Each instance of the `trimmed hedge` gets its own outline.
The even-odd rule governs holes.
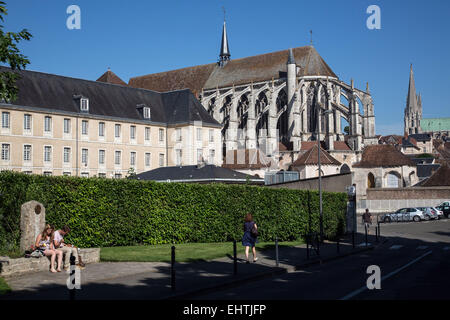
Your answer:
[[[46,207],[46,221],[59,228],[66,224],[72,229],[66,240],[80,247],[126,246],[125,245],[199,242],[222,242],[242,238],[243,218],[246,212],[252,212],[259,228],[261,241],[273,241],[277,235],[280,241],[289,241],[299,239],[308,229],[309,224],[312,231],[319,231],[318,192],[314,191],[279,189],[244,185],[160,183],[148,181],[65,177],[49,177],[4,171],[0,175],[0,247],[9,251],[18,249],[20,238],[20,209],[22,204],[31,200],[39,201]],[[344,232],[347,197],[345,193],[324,193],[323,198],[324,230],[328,239]]]

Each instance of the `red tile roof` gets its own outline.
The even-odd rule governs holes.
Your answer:
[[[415,166],[415,163],[408,157],[401,152],[396,149],[393,145],[388,144],[384,145],[370,145],[365,147],[363,151],[362,158],[360,162],[353,165],[353,167],[367,168],[380,167],[386,167],[409,166]]]
[[[319,149],[317,145],[315,145],[306,152],[298,157],[298,159],[291,165],[294,167],[306,165],[318,165],[318,149]],[[320,148],[320,155],[321,165],[335,165],[340,166],[342,162],[340,162],[333,157],[326,151],[322,148]]]
[[[127,86],[127,84],[114,73],[111,71],[109,70],[106,72],[95,81],[103,82],[107,83],[120,85]]]

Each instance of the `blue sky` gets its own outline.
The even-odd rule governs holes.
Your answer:
[[[222,6],[226,7],[229,42],[232,58],[238,58],[307,45],[310,39],[309,30],[313,30],[314,47],[341,79],[349,83],[352,77],[357,87],[364,90],[368,80],[375,104],[376,130],[378,134],[403,134],[403,116],[407,93],[410,63],[413,63],[417,90],[422,94],[424,117],[450,117],[450,103],[447,98],[450,69],[450,40],[450,0],[409,1],[403,0],[375,1],[357,0],[290,1],[244,0],[184,0],[147,1],[137,0],[120,1],[84,0],[6,0],[9,13],[4,24],[7,31],[17,31],[27,27],[34,36],[31,42],[20,44],[21,51],[30,58],[31,64],[27,69],[79,78],[95,80],[109,67],[127,83],[130,77],[215,62],[219,52],[223,17]],[[367,7],[374,4],[381,8],[381,30],[370,30],[366,27]],[[67,30],[67,7],[76,3],[81,9],[81,30]]]

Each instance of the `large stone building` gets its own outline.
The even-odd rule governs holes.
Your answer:
[[[325,142],[326,150],[334,151],[336,142],[344,142],[344,134],[341,125],[342,118],[349,123],[349,134],[345,139],[353,153],[360,153],[365,145],[376,144],[374,107],[368,84],[365,91],[355,88],[353,81],[349,84],[343,82],[331,69],[312,45],[233,60],[230,53],[225,23],[224,22],[221,49],[218,63],[214,63],[131,78],[129,82],[129,86],[154,90],[162,92],[189,88],[199,99],[204,107],[222,126],[223,151],[228,151],[240,149],[259,149],[269,156],[275,154],[280,140],[290,150],[300,152],[303,143],[316,140],[318,128],[320,132],[320,140]]]
[[[200,103],[188,89],[163,93],[124,86],[120,79],[109,71],[97,81],[90,81],[30,71],[21,71],[17,86],[19,90],[17,100],[13,102],[0,102],[1,123],[0,132],[1,155],[0,160],[0,170],[12,170],[35,174],[110,177],[120,178],[126,176],[129,170],[139,173],[161,167],[179,165],[194,165],[203,160],[216,165],[222,165],[221,125],[209,115]],[[8,68],[0,67],[0,72],[10,72]]]

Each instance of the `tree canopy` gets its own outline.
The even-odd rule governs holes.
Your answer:
[[[22,54],[17,46],[20,41],[24,40],[29,41],[32,37],[31,33],[26,28],[17,33],[13,32],[6,32],[3,30],[4,26],[0,24],[0,65],[6,65],[10,67],[12,71],[10,72],[0,72],[0,101],[14,101],[17,97],[18,90],[14,82],[19,79],[19,75],[13,71],[18,70],[25,69],[30,62],[28,58]],[[5,2],[0,1],[0,23],[4,21],[5,16],[8,15]]]

